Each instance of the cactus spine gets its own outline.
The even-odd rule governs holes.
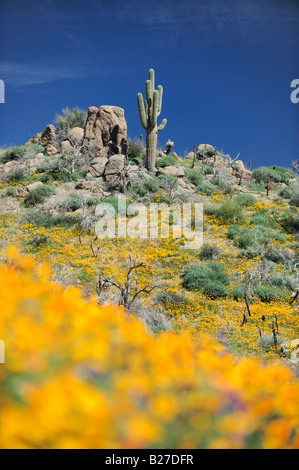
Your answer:
[[[153,69],[149,69],[149,78],[146,82],[146,98],[145,103],[141,93],[137,93],[137,101],[140,119],[142,125],[146,131],[146,165],[149,172],[154,172],[155,168],[156,151],[157,143],[157,135],[165,126],[168,121],[164,118],[159,126],[157,126],[157,119],[161,112],[162,104],[163,87],[160,84],[155,91],[155,73]]]

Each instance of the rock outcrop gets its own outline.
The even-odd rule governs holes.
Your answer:
[[[38,133],[25,143],[26,146],[31,145],[36,143],[46,148],[49,145],[54,145],[56,141],[56,132],[55,134],[56,128],[51,124],[49,124],[42,132]]]
[[[124,115],[124,111],[122,108],[114,106],[101,106],[98,108],[91,106],[88,110],[88,114],[83,136],[85,147],[96,157],[103,157],[108,158],[112,155],[121,154],[126,156],[127,150],[127,124]]]

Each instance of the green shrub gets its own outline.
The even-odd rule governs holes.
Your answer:
[[[162,158],[156,161],[156,167],[158,168],[162,168],[170,166],[172,166],[176,165],[177,161],[175,157],[172,155],[167,155]]]
[[[166,191],[172,189],[170,188],[177,189],[178,185],[177,179],[174,176],[170,175],[159,175],[157,178],[157,182],[160,188],[162,188]]]
[[[229,279],[225,272],[224,273],[224,268],[220,263],[211,262],[206,265],[192,264],[187,267],[183,276],[183,285],[186,289],[193,290],[198,290],[206,286],[207,282],[219,282],[225,286],[229,284]]]
[[[229,225],[227,231],[227,236],[229,239],[233,239],[237,236],[241,234],[242,230],[240,226],[236,224],[231,224],[233,225]]]
[[[210,157],[214,156],[217,152],[217,151],[213,146],[207,145],[203,148],[197,151],[196,154],[198,156],[199,156],[203,157],[204,155]]]
[[[53,180],[52,176],[46,173],[46,174],[41,175],[39,179],[41,182],[46,183],[53,181]]]
[[[259,347],[266,351],[268,351],[275,346],[273,334],[265,334],[259,338],[257,343]],[[279,335],[277,335],[277,346],[279,347],[283,344],[285,340]]]
[[[128,139],[127,144],[127,155],[129,160],[132,160],[138,163],[144,158],[146,154],[146,150],[142,140],[133,139]]]
[[[23,217],[23,224],[31,224],[37,227],[51,228],[54,227],[70,227],[78,223],[77,218],[72,216],[60,216],[62,215],[54,216],[49,213],[45,212],[41,210],[33,209],[28,209]]]
[[[61,202],[60,206],[59,206],[61,210],[69,212],[74,212],[79,209],[80,209],[82,205],[80,199],[76,196],[71,196],[67,198],[62,202]]]
[[[15,189],[14,187],[10,187],[6,189],[1,195],[1,197],[7,197],[12,196]]]
[[[282,295],[278,290],[271,287],[259,286],[254,289],[254,293],[258,296],[261,301],[265,303],[268,303],[274,300],[279,299],[283,296]]]
[[[85,110],[80,109],[77,107],[71,110],[68,108],[62,109],[62,115],[57,114],[55,119],[56,125],[56,133],[60,139],[64,139],[68,137],[69,132],[72,128],[77,127],[84,128],[86,123],[87,113]]]
[[[44,185],[36,188],[35,190],[28,193],[24,199],[24,205],[27,207],[42,203],[48,197],[56,193],[53,187]]]
[[[38,153],[44,153],[45,149],[45,147],[43,147],[43,146],[36,143],[28,147],[28,151],[33,152],[37,154]]]
[[[233,298],[238,301],[238,300],[246,298],[245,297],[245,288],[242,286],[235,286],[233,289]]]
[[[279,196],[286,199],[290,199],[292,195],[292,189],[290,187],[286,187],[286,188],[281,189],[278,193]]]
[[[276,166],[274,167],[261,167],[253,170],[252,174],[252,178],[259,184],[266,183],[271,180],[277,183],[281,183],[282,182],[287,184],[292,177],[293,173],[292,170],[285,168]]]
[[[197,186],[198,191],[209,196],[214,193],[214,186],[208,183],[202,183]]]
[[[297,191],[293,191],[291,195],[291,197],[289,203],[290,205],[294,206],[299,207],[299,190]]]
[[[220,220],[224,223],[235,222],[241,222],[245,219],[242,212],[242,208],[236,201],[232,199],[228,199],[228,200],[222,203],[218,209],[216,216]]]
[[[185,173],[186,173],[187,178],[199,189],[200,187],[203,183],[203,176],[199,169],[187,169]]]
[[[203,165],[202,169],[201,171],[203,175],[207,175],[215,173],[214,172],[212,167],[208,165]]]
[[[39,235],[35,235],[34,237],[25,242],[26,247],[26,251],[30,251],[29,252],[38,250],[49,242],[49,238],[47,235],[43,234]]]
[[[217,259],[220,253],[220,251],[218,247],[214,245],[212,245],[205,243],[207,244],[203,244],[200,249],[199,256],[202,259]]]
[[[253,244],[254,240],[251,234],[249,233],[245,233],[236,238],[234,244],[240,247],[241,248],[246,249]]]
[[[245,194],[238,194],[235,199],[238,204],[245,207],[249,207],[256,203],[256,199],[253,196]]]
[[[150,178],[144,181],[143,187],[148,191],[154,193],[158,191],[159,187],[156,179],[154,178]]]
[[[16,146],[18,147],[8,148],[1,156],[1,162],[6,163],[13,160],[16,160],[25,155],[28,150],[28,147],[24,146]]]
[[[271,225],[271,222],[268,216],[264,214],[259,214],[255,215],[251,218],[250,223],[254,225],[258,225],[262,226],[267,227]]]
[[[109,204],[113,207],[114,211],[112,209],[111,211],[111,215],[114,215],[118,216],[118,214],[122,216],[126,216],[127,214],[127,209],[129,204],[130,203],[126,202],[126,208],[123,212],[122,207],[121,205],[120,207],[120,211],[119,213],[118,206],[118,202],[119,202],[117,197],[113,197],[115,198],[107,198],[102,200],[99,204],[99,205],[104,204]]]
[[[181,311],[191,312],[193,309],[193,304],[183,295],[174,292],[170,290],[163,290],[159,292],[158,292],[156,296],[156,301],[160,304],[167,309],[170,314],[172,309],[176,309],[179,305]]]
[[[87,198],[86,203],[86,205],[90,207],[96,205],[97,202],[96,199],[89,197],[91,198]]]
[[[212,282],[213,281],[210,281],[205,284],[203,293],[207,296],[214,299],[219,298],[223,298],[228,297],[229,293],[225,285],[220,282],[216,281]]]

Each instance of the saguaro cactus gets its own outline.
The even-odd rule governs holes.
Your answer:
[[[146,82],[146,98],[145,103],[141,93],[137,93],[137,100],[140,119],[142,125],[146,131],[146,165],[149,172],[154,172],[155,168],[156,151],[157,143],[157,135],[165,126],[167,122],[167,119],[163,119],[160,125],[157,127],[157,119],[161,112],[163,88],[160,84],[155,91],[155,73],[153,69],[149,69],[149,78]]]

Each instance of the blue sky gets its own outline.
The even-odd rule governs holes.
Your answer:
[[[290,99],[292,79],[299,78],[299,0],[289,0],[91,0],[0,0],[0,78],[5,81],[5,104],[0,104],[0,146],[22,144],[48,124],[54,122],[56,113],[60,113],[63,108],[115,105],[125,109],[129,137],[133,138],[145,133],[139,121],[136,99],[136,95],[140,90],[144,95],[148,69],[153,67],[156,72],[156,85],[162,84],[164,88],[162,113],[160,119],[167,117],[168,123],[158,137],[161,146],[169,139],[174,140],[176,153],[182,154],[192,150],[194,144],[209,143],[234,157],[240,152],[240,158],[254,166],[277,164],[289,166],[294,159],[299,158],[299,104],[293,104]]]

